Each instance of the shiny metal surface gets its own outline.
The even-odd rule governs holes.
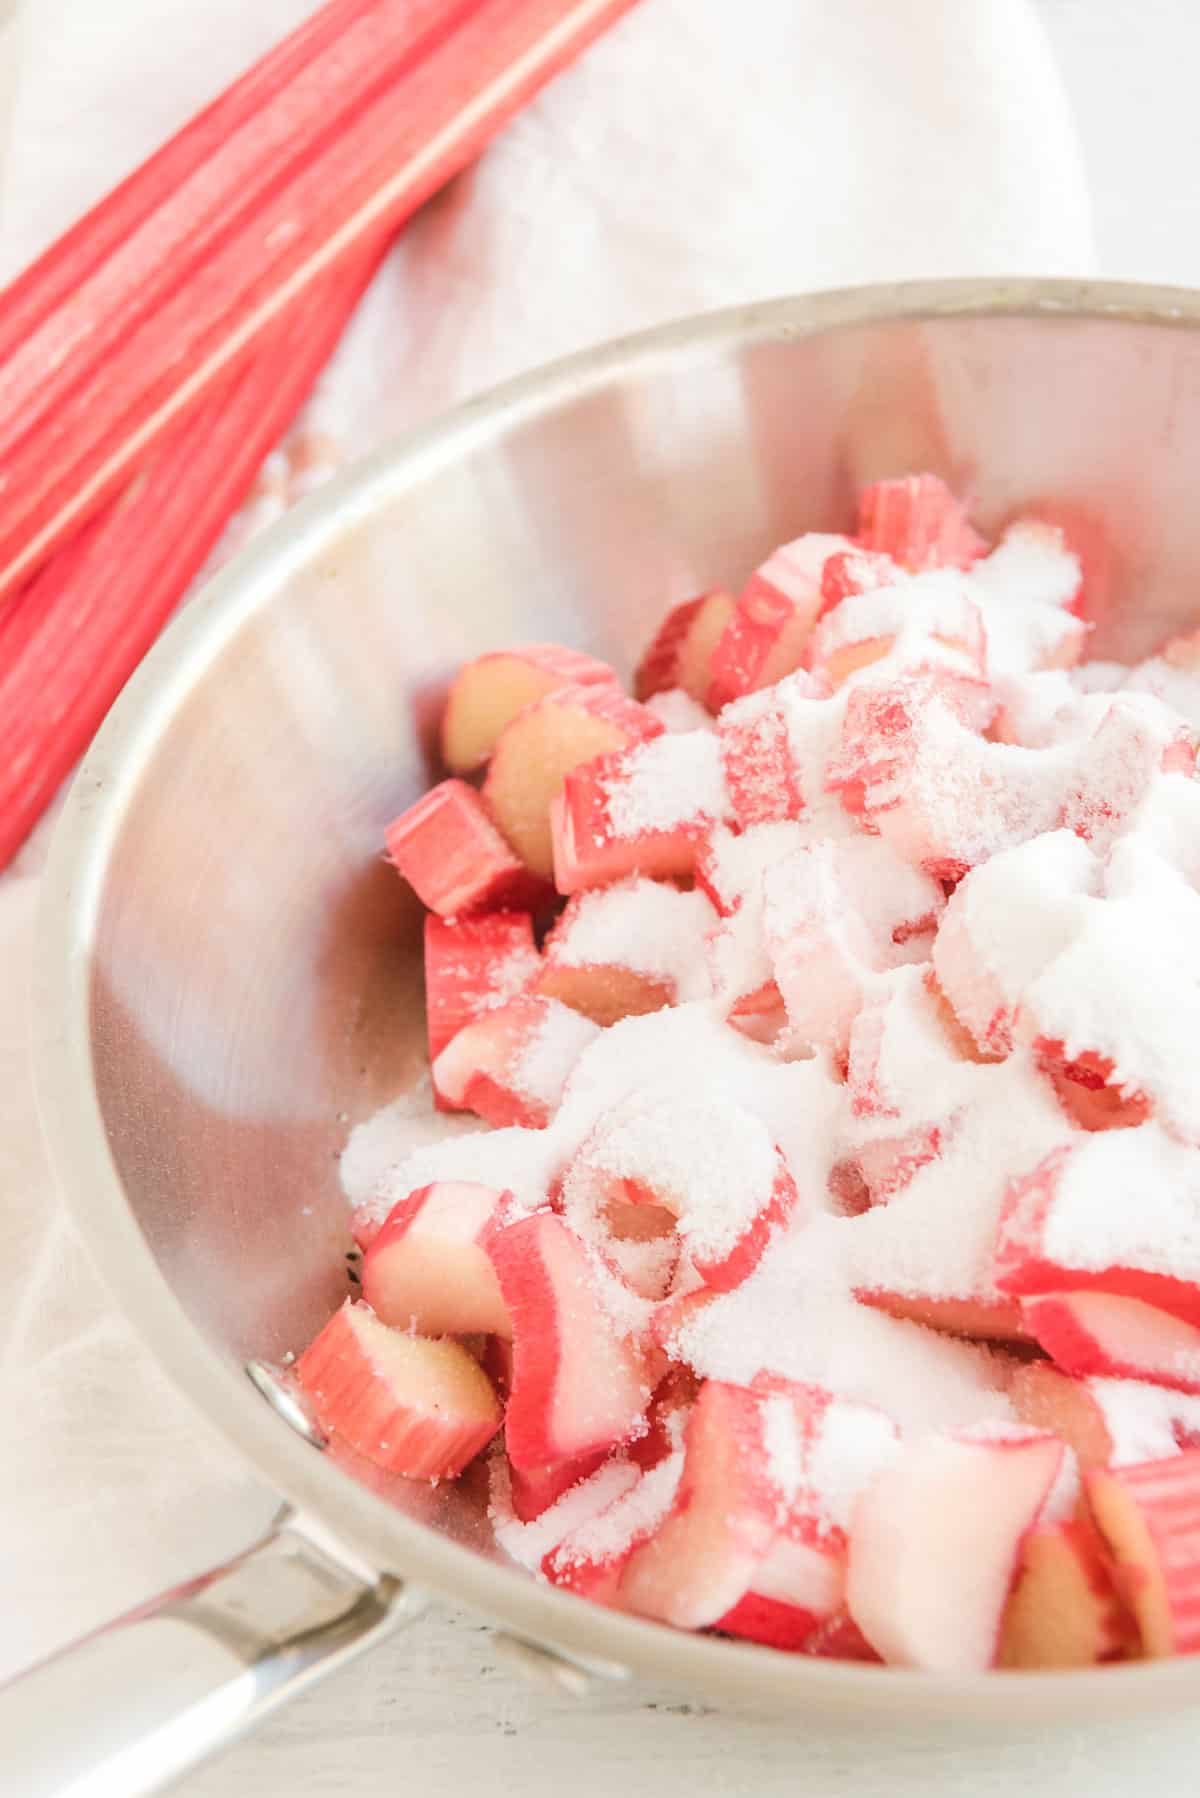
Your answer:
[[[3,1791],[31,1798],[150,1798],[214,1751],[252,1729],[283,1700],[380,1640],[410,1616],[400,1583],[386,1576],[375,1582],[342,1565],[281,1518],[262,1541],[224,1566],[161,1595],[0,1689],[0,1740],[3,1744]]]
[[[949,1680],[805,1660],[664,1630],[546,1590],[496,1560],[479,1495],[359,1480],[292,1431],[246,1380],[242,1363],[298,1347],[340,1299],[347,1224],[335,1159],[350,1125],[410,1083],[423,1064],[417,915],[378,856],[382,825],[427,783],[439,695],[459,659],[518,638],[557,637],[627,665],[665,605],[704,584],[737,579],[771,545],[808,527],[844,525],[859,481],[929,467],[974,490],[985,527],[1030,500],[1053,498],[1105,523],[1109,550],[1096,652],[1134,653],[1197,611],[1200,521],[1192,490],[1200,456],[1200,298],[1167,290],[1016,281],[869,290],[784,301],[685,324],[563,364],[476,403],[315,496],[223,574],[166,635],[107,722],[78,779],[53,850],[37,978],[39,1093],[54,1159],[82,1230],[123,1302],[171,1374],[278,1488],[377,1567],[413,1576],[571,1658],[664,1677],[727,1702],[856,1717],[867,1728],[921,1721],[965,1729],[1200,1703],[1200,1664],[1183,1662],[1090,1673]]]

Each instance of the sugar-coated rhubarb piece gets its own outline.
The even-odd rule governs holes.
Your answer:
[[[622,1578],[634,1551],[659,1527],[674,1501],[682,1473],[684,1457],[681,1449],[675,1449],[666,1457],[640,1472],[640,1477],[608,1505],[570,1530],[543,1561],[542,1572],[553,1584],[597,1602],[620,1606]]]
[[[296,1375],[323,1429],[387,1472],[423,1479],[442,1480],[458,1474],[499,1430],[502,1413],[490,1382],[468,1350],[452,1340],[429,1340],[387,1327],[363,1303],[347,1301],[297,1360]]]
[[[967,568],[987,551],[987,544],[968,523],[968,509],[939,477],[929,473],[882,480],[860,490],[857,542],[868,550],[885,553],[909,571],[944,567]]]
[[[1022,1317],[1027,1331],[1063,1371],[1080,1375],[1104,1375],[1151,1382],[1200,1395],[1200,1328],[1136,1299],[1093,1290],[1049,1293],[1020,1300]]]
[[[1019,1365],[1007,1388],[1011,1404],[1022,1421],[1060,1436],[1073,1450],[1083,1472],[1094,1466],[1124,1466],[1147,1460],[1159,1460],[1184,1448],[1200,1447],[1200,1399],[1141,1380],[1071,1376],[1044,1360]]]
[[[672,607],[640,661],[634,677],[634,691],[638,701],[677,687],[698,702],[705,702],[711,681],[712,654],[732,614],[735,602],[730,594],[717,589]]]
[[[593,1229],[601,1206],[611,1203],[614,1182],[624,1182],[628,1201],[660,1208],[676,1219],[680,1238],[704,1284],[725,1291],[743,1281],[760,1261],[771,1235],[791,1217],[798,1200],[795,1182],[764,1124],[752,1113],[714,1091],[687,1098],[675,1091],[649,1086],[606,1113],[593,1130],[579,1158],[577,1178],[563,1186],[567,1214],[586,1235]]]
[[[847,550],[835,552],[826,559],[821,575],[821,603],[819,617],[823,616],[848,597],[895,584],[901,577],[901,572],[889,555],[855,546]]]
[[[671,1510],[651,1538],[633,1552],[621,1579],[620,1596],[624,1608],[685,1628],[704,1628],[725,1617],[746,1591],[753,1573],[767,1552],[776,1532],[777,1495],[768,1474],[762,1397],[744,1388],[710,1380],[702,1385],[686,1425],[683,1474]]]
[[[512,1125],[543,1129],[556,1108],[573,1064],[599,1033],[596,1024],[556,999],[527,993],[486,1014],[459,1031],[433,1063],[432,1076],[436,1091],[449,1108],[472,1110],[497,1129]]]
[[[829,557],[853,549],[848,537],[810,532],[776,550],[750,577],[712,654],[712,677],[706,701],[715,713],[731,701],[770,686],[799,667],[810,633],[822,606],[822,575]]]
[[[933,946],[932,963],[942,992],[978,1047],[987,1054],[1005,1054],[1012,1048],[1014,1020],[1019,1002],[1030,985],[1081,928],[1086,914],[1085,900],[1099,892],[1103,867],[1087,845],[1072,831],[1052,831],[999,854],[964,876],[950,900]]]
[[[616,673],[608,664],[575,650],[551,643],[534,643],[482,655],[465,664],[454,678],[448,694],[442,722],[442,754],[447,765],[454,773],[466,773],[485,765],[502,731],[527,706],[564,686],[618,685]]]
[[[987,673],[987,637],[979,607],[970,596],[960,575],[937,571],[847,598],[818,622],[809,645],[809,666],[821,673],[832,689],[841,686],[851,675],[894,652],[914,663],[932,651],[940,665],[951,669],[958,663],[968,678],[981,678]]]
[[[1175,1142],[1152,1123],[1139,1128],[1088,1135],[1064,1144],[1009,1182],[997,1233],[994,1268],[998,1289],[1022,1298],[1037,1294],[1092,1291],[1135,1300],[1171,1313],[1200,1331],[1200,1240],[1195,1223],[1200,1205],[1200,1169],[1194,1149]]]
[[[428,1336],[484,1333],[511,1336],[511,1324],[485,1243],[490,1233],[503,1225],[512,1198],[508,1192],[473,1183],[442,1181],[419,1189],[395,1206],[366,1252],[362,1269],[362,1295],[381,1322]]]
[[[1079,661],[1086,644],[1088,626],[1078,614],[1082,580],[1080,560],[1054,526],[1030,519],[1017,521],[1006,530],[1000,543],[972,567],[968,587],[983,609],[989,648],[989,671],[993,677],[1027,670],[1069,668]]]
[[[549,877],[554,869],[549,808],[561,792],[566,775],[581,764],[663,733],[662,722],[611,684],[562,686],[520,712],[505,727],[497,740],[483,788],[483,797],[503,832],[532,872]]]
[[[469,918],[443,919],[432,913],[426,916],[424,930],[424,963],[427,1034],[431,1064],[460,1030],[487,1012],[497,1009],[529,988],[541,966],[528,912],[497,912]]]
[[[1002,1619],[1025,1533],[1032,1526],[1059,1472],[1064,1449],[1053,1437],[1017,1429],[995,1437],[933,1436],[908,1440],[858,1500],[851,1526],[846,1597],[850,1613],[868,1640],[889,1663],[948,1673],[980,1672],[994,1664]]]
[[[1118,1470],[1094,1469],[1086,1478],[1086,1494],[1093,1515],[1114,1561],[1116,1584],[1129,1603],[1137,1623],[1142,1654],[1149,1658],[1200,1652],[1200,1450],[1190,1450],[1173,1458]]]
[[[386,828],[385,841],[389,859],[427,907],[444,918],[505,907],[517,909],[535,902],[543,890],[494,824],[478,792],[458,779],[439,782]]]
[[[512,1509],[519,1522],[528,1523],[539,1517],[575,1486],[592,1476],[604,1460],[606,1451],[598,1450],[573,1459],[555,1462],[543,1467],[524,1469],[510,1466],[510,1490]]]
[[[490,1235],[488,1248],[512,1322],[514,1355],[512,1383],[506,1415],[506,1445],[513,1466],[526,1470],[608,1449],[633,1435],[650,1398],[644,1354],[621,1334],[603,1302],[598,1281],[581,1239],[555,1214],[541,1211]]]
[[[777,687],[745,698],[725,708],[718,721],[717,731],[730,807],[734,819],[741,828],[799,818],[810,798],[803,790],[801,771],[794,756],[783,687]],[[824,696],[824,688],[807,671],[799,670],[787,680],[787,693],[817,701]]]
[[[685,877],[692,872],[698,849],[711,829],[726,817],[729,809],[720,748],[712,731],[662,734],[652,741],[584,763],[566,774],[561,795],[551,805],[554,879],[559,892],[569,894],[635,873],[663,878]]]
[[[1115,1589],[1103,1542],[1089,1520],[1076,1518],[1030,1532],[1023,1545],[1020,1568],[1004,1616],[996,1665],[1014,1669],[1082,1667],[1124,1658],[1136,1644],[1129,1615]]]
[[[710,987],[705,964],[705,938],[717,921],[712,905],[702,890],[686,891],[646,878],[637,877],[574,896],[545,942],[544,963],[536,990],[560,999],[606,1027],[627,1015],[640,1015],[670,1004],[709,997]]]
[[[765,939],[772,970],[796,1042],[845,1054],[852,1024],[880,972],[914,958],[914,938],[933,931],[945,903],[940,883],[906,863],[883,840],[863,836],[828,840],[795,851],[763,875]]]

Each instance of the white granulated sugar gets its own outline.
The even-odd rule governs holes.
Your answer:
[[[1028,748],[1044,747],[1056,739],[1060,731],[1060,715],[1069,711],[1079,694],[1068,673],[1062,670],[1043,670],[1001,677],[992,682],[997,704],[997,716],[991,733],[996,740],[1021,745]]]
[[[1125,691],[1147,693],[1165,704],[1194,730],[1200,730],[1200,673],[1178,667],[1160,658],[1153,658],[1130,671],[1123,687]]]
[[[1101,693],[1111,693],[1123,688],[1131,670],[1128,665],[1106,660],[1090,660],[1068,670],[1068,677],[1072,685],[1078,692],[1086,694]]]
[[[971,593],[980,604],[987,633],[989,673],[994,677],[1047,666],[1067,658],[1071,647],[1082,642],[1085,628],[1068,609],[1079,588],[1080,560],[1063,546],[1061,535],[1052,528],[1031,521],[1012,525],[992,554],[975,563],[966,578]]]
[[[706,999],[711,991],[705,960],[705,939],[719,919],[708,897],[700,890],[682,891],[671,885],[639,876],[580,895],[572,900],[546,948],[551,965],[567,967],[616,966],[672,983],[678,1001]]]
[[[486,1128],[482,1121],[467,1114],[439,1112],[434,1108],[431,1079],[426,1074],[414,1087],[353,1128],[339,1159],[339,1174],[343,1191],[351,1206],[363,1205],[374,1197],[380,1182],[393,1167],[416,1150],[480,1135]]]
[[[846,598],[820,621],[813,636],[813,657],[818,664],[841,648],[884,639],[896,638],[895,653],[904,658],[925,652],[934,638],[944,647],[983,648],[984,628],[979,606],[969,595],[966,578],[957,571],[941,570],[912,576],[895,584]],[[975,666],[973,656],[966,665]]]
[[[515,950],[493,963],[489,969],[487,991],[478,994],[474,1001],[480,1012],[499,1009],[524,992],[540,968],[540,958],[535,947],[527,946]],[[472,970],[460,967],[459,974],[469,974]]]
[[[881,1205],[857,1217],[840,1220],[842,1263],[850,1285],[860,1290],[917,1299],[996,1300],[992,1269],[997,1226],[1010,1176],[1030,1171],[1047,1153],[1078,1136],[1027,1054],[1017,1050],[1002,1063],[969,1064],[972,1098],[955,1115],[954,1127],[937,1157],[916,1171],[907,1185]]]
[[[747,1385],[762,1371],[825,1389],[884,1412],[903,1431],[958,1428],[987,1417],[1008,1418],[1013,1414],[1002,1389],[1008,1364],[986,1349],[890,1317],[853,1300],[840,1268],[839,1221],[824,1217],[778,1241],[744,1284],[693,1313],[676,1333],[672,1351],[702,1375]]]
[[[1128,821],[1129,829],[1153,844],[1159,854],[1187,879],[1194,888],[1200,891],[1200,781],[1182,773],[1163,774],[1151,783],[1141,804]]]
[[[729,805],[718,738],[712,730],[698,730],[679,734],[665,733],[627,752],[621,757],[620,772],[606,787],[608,818],[617,837],[636,838],[654,832],[670,831],[705,817],[719,822],[729,814]]]
[[[377,1173],[366,1196],[369,1213],[382,1221],[392,1206],[419,1188],[440,1180],[460,1180],[512,1191],[518,1211],[529,1212],[546,1205],[548,1190],[557,1171],[557,1157],[548,1132],[514,1127],[500,1130],[478,1129],[456,1136],[428,1142],[405,1153],[404,1138],[398,1135],[393,1145],[395,1152],[386,1169]]]
[[[1162,1273],[1190,1283],[1200,1282],[1200,1158],[1194,1148],[1175,1141],[1151,1121],[1134,1128],[1084,1135],[1059,1170],[1049,1205],[1038,1205],[1039,1223],[1032,1231],[1031,1248],[1053,1264],[1072,1271],[1099,1272],[1111,1266]]]
[[[1162,1120],[1191,1141],[1200,1141],[1200,1060],[1194,1050],[1200,1035],[1200,895],[1140,838],[1126,838],[1115,846],[1108,872],[1108,898],[1090,904],[1085,926],[1023,994],[1021,1016],[1026,1035],[1061,1043],[1067,1060],[1091,1053],[1112,1064],[1110,1082],[1128,1093],[1147,1093]]]
[[[833,1398],[824,1410],[808,1455],[806,1480],[819,1524],[848,1532],[857,1498],[898,1452],[899,1438],[894,1421],[877,1408]]]
[[[671,1509],[683,1471],[684,1453],[677,1449],[644,1474],[603,1509],[585,1520],[562,1540],[557,1559],[565,1566],[604,1562],[617,1559],[658,1528]]]
[[[723,825],[711,833],[704,856],[705,879],[723,910],[733,912],[747,902],[761,903],[763,876],[792,850],[808,846],[822,839],[806,818],[754,825],[738,834]]]
[[[947,994],[972,1026],[982,1031],[999,1007],[1013,1008],[1030,984],[1084,930],[1104,873],[1100,862],[1074,832],[1056,830],[999,853],[966,875],[952,896],[933,948],[933,966]]]
[[[512,1511],[510,1474],[502,1456],[496,1455],[489,1461],[490,1487],[489,1515],[498,1545],[514,1560],[532,1571],[538,1571],[545,1556],[566,1538],[638,1485],[642,1473],[635,1463],[616,1457],[604,1463],[596,1472],[567,1491],[535,1519],[523,1524]]]
[[[673,688],[655,694],[643,702],[646,708],[661,721],[668,733],[680,734],[700,730],[711,731],[715,729],[715,719],[706,708],[681,688]]]
[[[1110,1466],[1124,1466],[1159,1460],[1179,1452],[1182,1444],[1200,1447],[1200,1398],[1141,1381],[1098,1378],[1083,1383],[1100,1410],[1111,1441]]]
[[[732,915],[720,919],[706,940],[705,950],[712,994],[725,1006],[731,1006],[739,999],[759,992],[774,976],[764,932],[761,901],[742,904]]]
[[[591,1020],[557,1000],[545,999],[542,1018],[520,1049],[511,1072],[514,1089],[525,1096],[553,1106],[558,1103],[569,1072],[581,1055],[599,1036],[599,1029]]]

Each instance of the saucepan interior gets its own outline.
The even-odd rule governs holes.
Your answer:
[[[244,1379],[243,1365],[299,1348],[343,1297],[347,1221],[338,1158],[351,1129],[424,1071],[418,912],[379,855],[382,826],[430,781],[439,698],[460,659],[518,639],[559,639],[611,659],[624,671],[666,604],[710,584],[738,581],[768,547],[807,528],[847,525],[856,485],[887,473],[932,468],[973,493],[985,528],[1034,500],[1066,507],[1095,548],[1096,654],[1141,652],[1199,609],[1200,300],[1160,290],[1046,283],[948,284],[791,300],[669,328],[526,379],[360,467],[277,527],[186,610],[126,692],[80,773],[54,849],[38,971],[39,1090],[52,1149],[77,1218],[124,1303],[178,1380],[277,1484],[364,1552],[573,1653],[732,1697],[881,1719],[914,1714],[973,1720],[1196,1702],[1200,1669],[1186,1664],[957,1683],[808,1661],[655,1628],[544,1590],[498,1561],[479,1494],[362,1485],[288,1429]]]

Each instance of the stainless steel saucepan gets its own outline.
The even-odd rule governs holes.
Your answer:
[[[301,507],[232,565],[168,632],[112,713],[77,779],[51,855],[36,975],[37,1075],[46,1133],[72,1213],[115,1292],[166,1370],[283,1497],[279,1528],[233,1563],[149,1605],[41,1666],[0,1694],[3,1780],[21,1796],[149,1793],[308,1682],[404,1621],[428,1589],[471,1605],[567,1679],[650,1675],[720,1700],[889,1729],[917,1718],[940,1730],[1135,1714],[1200,1703],[1200,1662],[1180,1661],[1084,1673],[953,1680],[819,1661],[664,1629],[540,1586],[498,1557],[481,1504],[459,1492],[358,1482],[308,1438],[270,1372],[342,1299],[347,1217],[334,1159],[349,1127],[414,1080],[423,1063],[418,914],[379,857],[382,825],[427,784],[440,692],[460,659],[517,639],[556,638],[627,665],[666,604],[715,581],[735,582],[768,547],[807,528],[845,525],[859,481],[929,467],[976,493],[985,527],[1033,499],[1061,502],[1096,542],[1097,654],[1140,652],[1200,609],[1200,295],[1147,288],[1013,281],[866,289],[729,311],[610,346],[516,383],[361,466]]]

